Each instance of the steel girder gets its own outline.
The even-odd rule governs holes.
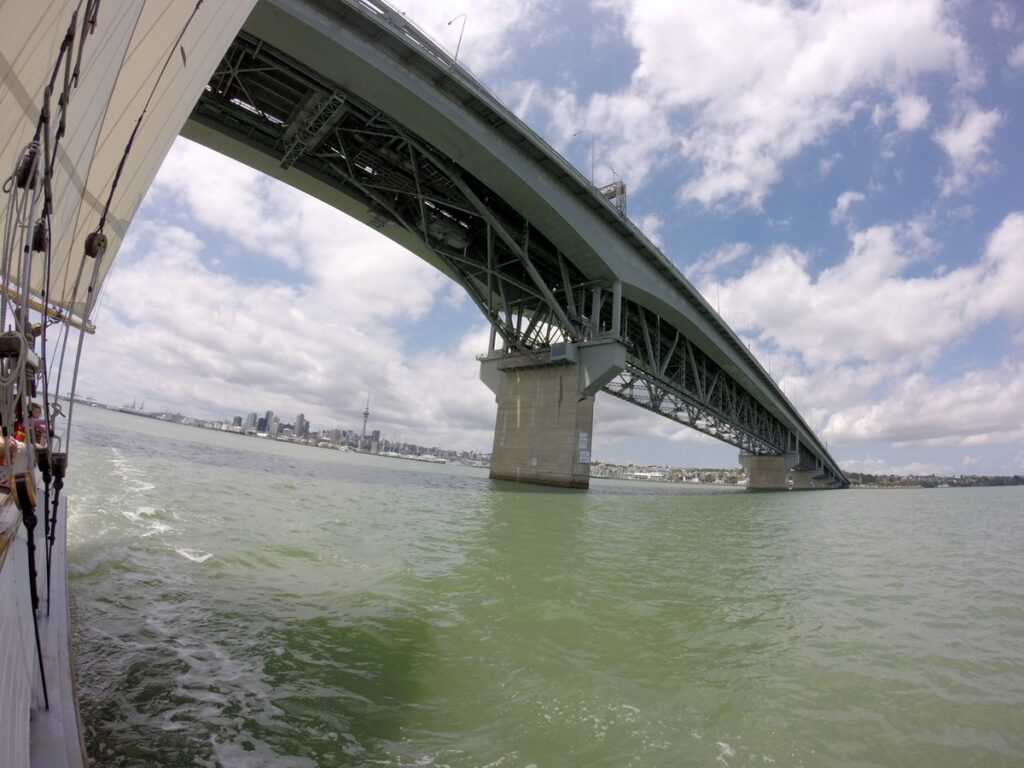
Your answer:
[[[385,233],[395,224],[423,245],[417,252],[462,285],[509,349],[530,355],[561,342],[581,342],[604,336],[621,338],[630,350],[627,368],[604,388],[610,394],[755,454],[798,453],[809,468],[822,465],[771,412],[679,330],[652,311],[620,297],[605,282],[591,279],[500,196],[414,133],[373,105],[243,30],[233,42],[193,112],[191,119],[275,158],[283,169],[293,168],[336,188],[371,212],[367,222]],[[620,319],[620,328],[612,328],[612,318]]]
[[[627,367],[604,388],[617,397],[657,413],[754,454],[784,454],[792,439],[785,426],[733,378],[676,328],[666,324],[657,314],[629,301],[624,312],[631,352]]]
[[[580,309],[592,284],[520,214],[421,139],[373,106],[247,33],[241,32],[226,54],[194,110],[191,118],[278,158],[283,169],[293,167],[338,188],[374,213],[369,223],[380,230],[393,223],[420,239],[430,260],[463,286],[509,347],[525,353],[560,342],[585,340],[592,333]]]

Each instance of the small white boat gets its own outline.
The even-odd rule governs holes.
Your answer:
[[[436,455],[428,454],[417,456],[417,460],[426,462],[431,463],[435,463],[446,464],[447,460],[443,458]]]

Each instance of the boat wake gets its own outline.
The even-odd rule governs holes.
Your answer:
[[[121,480],[124,488],[134,493],[142,494],[155,489],[155,485],[150,482],[140,479],[143,475],[142,471],[131,463],[118,448],[111,448],[112,457],[110,461],[115,469],[115,473]]]
[[[175,548],[176,552],[183,557],[194,562],[203,563],[207,561],[212,555],[212,553],[204,552],[182,548]]]

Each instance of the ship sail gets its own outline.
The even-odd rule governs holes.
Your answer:
[[[72,83],[65,116],[66,126],[54,164],[53,207],[51,218],[51,274],[47,302],[86,322],[90,307],[83,295],[74,295],[74,284],[82,260],[86,235],[97,230],[129,139],[139,123],[130,154],[115,188],[103,230],[108,243],[97,281],[97,291],[135,213],[171,145],[219,61],[256,0],[198,3],[193,0],[123,0],[115,5],[69,0],[42,2],[8,0],[0,5],[0,68],[4,80],[0,92],[0,164],[4,178],[11,173],[24,146],[32,140],[61,46],[77,9],[72,67],[81,62],[77,84]],[[36,255],[29,283],[30,294],[42,300],[46,292],[41,255]],[[66,85],[63,63],[56,77],[49,110],[57,115],[59,95]],[[94,6],[99,6],[99,17],[94,28],[86,22]]]
[[[63,552],[64,499],[60,498],[67,462],[75,383],[84,334],[80,333],[66,406],[51,394],[63,392],[61,377],[70,331],[65,327],[49,341],[41,312],[88,331],[96,296],[133,217],[168,150],[256,0],[117,0],[0,0],[0,177],[3,205],[0,269],[0,461],[0,547],[0,607],[3,641],[0,646],[0,767],[84,766],[68,641]],[[85,255],[89,243],[107,242]],[[50,351],[59,362],[51,367]]]

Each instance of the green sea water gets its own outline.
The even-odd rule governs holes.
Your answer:
[[[491,482],[483,470],[357,455],[220,433],[78,407],[69,481],[69,573],[81,706],[90,758],[96,766],[468,766],[512,768],[583,766],[951,766],[1024,766],[1024,488],[755,493],[712,487],[595,480],[587,493]]]

